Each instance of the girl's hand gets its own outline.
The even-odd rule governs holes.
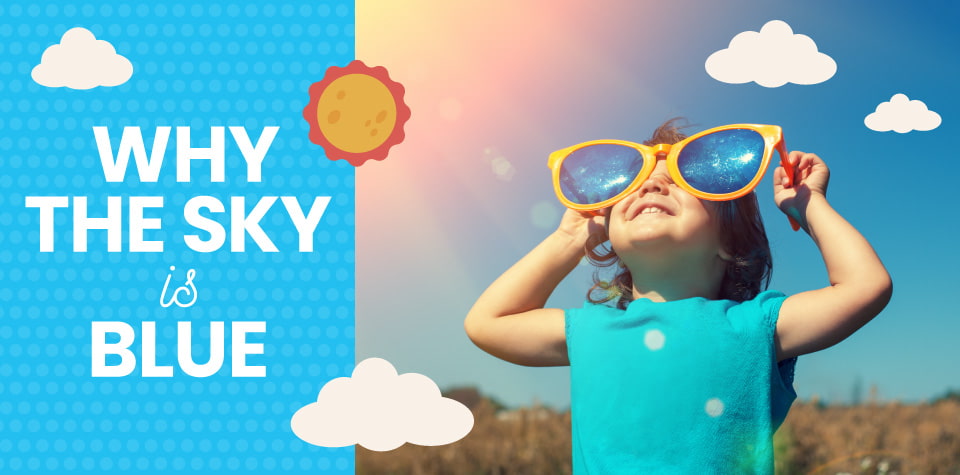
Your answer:
[[[798,221],[804,229],[808,228],[806,222],[806,208],[812,196],[817,195],[825,198],[829,180],[829,170],[824,161],[815,154],[794,151],[789,153],[787,160],[793,167],[795,172],[792,178],[787,176],[783,167],[777,167],[774,173],[774,199],[776,204],[784,213]]]
[[[585,212],[581,212],[567,208],[558,227],[557,232],[568,237],[579,246],[582,247],[589,242],[593,245],[598,245],[607,240],[607,236],[605,224],[606,214],[609,209],[603,209],[599,211],[600,215],[595,215]]]

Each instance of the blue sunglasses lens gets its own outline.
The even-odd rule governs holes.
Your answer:
[[[732,193],[743,189],[756,177],[761,166],[765,148],[765,142],[761,134],[753,130],[745,129],[731,129],[708,134],[689,143],[680,151],[677,162],[680,174],[694,188],[703,192],[714,194]]]
[[[561,190],[565,198],[576,204],[596,204],[612,198],[625,190],[637,176],[643,167],[644,159],[641,153],[632,147],[614,144],[596,144],[577,149],[564,159],[559,172]]]

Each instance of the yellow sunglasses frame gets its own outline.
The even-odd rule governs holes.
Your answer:
[[[774,150],[778,150],[781,155],[781,163],[791,177],[792,171],[786,160],[787,155],[780,126],[751,124],[733,124],[705,130],[674,144],[661,144],[650,146],[624,140],[595,140],[581,143],[550,153],[548,164],[552,171],[554,189],[561,202],[569,208],[581,211],[591,211],[611,206],[637,190],[649,177],[660,158],[661,154],[665,154],[669,174],[675,183],[690,194],[702,199],[717,201],[733,200],[750,193],[763,178]],[[765,144],[764,153],[756,176],[741,189],[730,193],[716,194],[700,191],[691,186],[680,173],[677,161],[680,152],[687,144],[707,135],[727,130],[743,129],[756,131],[763,137]],[[616,196],[596,204],[583,204],[573,203],[563,196],[560,184],[560,170],[564,159],[574,152],[588,146],[607,144],[626,146],[637,150],[645,159],[643,167],[628,187]]]
[[[750,193],[762,179],[765,174],[774,150],[780,152],[781,164],[792,181],[794,169],[787,161],[787,154],[781,127],[772,125],[750,124],[732,124],[704,130],[674,144],[661,144],[650,146],[624,140],[595,140],[581,143],[555,151],[549,155],[548,166],[552,171],[552,180],[555,193],[561,202],[570,209],[597,214],[596,211],[613,205],[637,190],[648,179],[661,155],[665,154],[668,172],[675,184],[685,191],[698,198],[713,201],[723,201],[736,199]],[[763,137],[765,145],[761,163],[756,175],[746,186],[734,192],[719,194],[708,193],[695,189],[681,175],[677,162],[680,151],[689,143],[707,135],[722,131],[743,129],[755,131]],[[565,158],[575,151],[591,145],[612,144],[630,147],[641,153],[645,160],[643,167],[628,187],[614,197],[595,204],[580,204],[571,202],[562,193],[560,182],[560,169]],[[795,230],[800,227],[791,217],[791,223]]]

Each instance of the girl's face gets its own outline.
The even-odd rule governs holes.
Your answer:
[[[659,256],[668,256],[663,251],[691,253],[716,256],[720,254],[719,234],[714,221],[714,203],[696,198],[675,185],[667,171],[665,161],[659,160],[650,178],[636,191],[609,209],[608,234],[612,247],[620,257],[629,263],[631,255],[645,254],[649,251],[657,251]]]

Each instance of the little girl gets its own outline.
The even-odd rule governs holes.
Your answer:
[[[467,334],[482,350],[513,363],[532,366],[570,365],[574,473],[773,473],[772,437],[796,396],[792,386],[795,357],[832,346],[853,333],[880,312],[891,297],[891,279],[869,243],[831,207],[825,197],[830,171],[816,154],[785,151],[779,127],[746,125],[721,127],[687,138],[668,120],[644,146],[618,141],[593,141],[559,151],[551,156],[557,193],[568,208],[557,230],[498,278],[479,298],[464,321]],[[753,188],[760,179],[775,148],[783,158],[774,173],[774,199],[778,207],[809,234],[822,253],[831,285],[791,296],[764,290],[773,265]],[[596,281],[583,308],[568,310],[543,308],[552,291],[585,255],[599,265],[617,265],[618,273],[609,283]],[[634,174],[625,178],[609,169],[622,169]]]

